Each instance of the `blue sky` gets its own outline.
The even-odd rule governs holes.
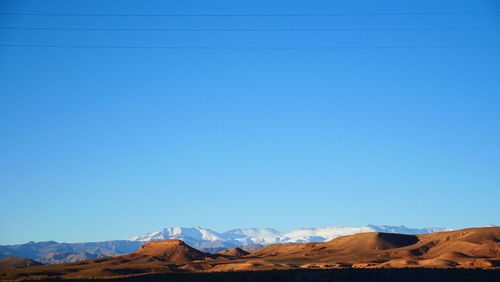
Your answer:
[[[50,240],[68,242],[119,239],[171,226],[203,226],[219,231],[242,227],[270,227],[285,231],[303,227],[377,224],[458,228],[498,223],[500,187],[500,48],[293,50],[187,50],[28,48],[0,47],[0,244]],[[330,32],[145,32],[0,30],[0,44],[107,45],[134,46],[389,46],[500,45],[500,29],[482,30],[370,31]],[[498,1],[383,1],[210,1],[1,1],[2,12],[132,14],[253,14],[426,12],[455,11],[500,11]],[[0,16],[0,26],[19,27],[209,28],[331,28],[500,26],[500,14],[470,14],[466,15],[301,17],[215,17],[211,18]]]

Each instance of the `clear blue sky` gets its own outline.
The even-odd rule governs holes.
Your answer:
[[[296,50],[179,50],[30,48],[0,47],[0,244],[48,240],[68,242],[116,239],[149,232],[168,226],[201,226],[220,231],[241,227],[270,227],[285,231],[301,227],[378,224],[458,228],[499,223],[500,175],[500,48]],[[352,31],[334,32],[169,32],[0,30],[0,44],[103,45],[138,46],[394,46],[483,45],[500,44],[500,29],[483,30]],[[500,11],[499,1],[421,1],[192,1],[0,1],[1,12],[132,14],[257,14]],[[82,17],[0,16],[0,26],[19,27],[204,28],[303,28],[440,27],[500,26],[500,14],[471,14],[467,15],[298,17]]]

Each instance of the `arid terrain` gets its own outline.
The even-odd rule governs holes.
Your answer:
[[[142,246],[138,251],[126,255],[96,259],[64,264],[20,267],[23,261],[4,265],[0,270],[0,279],[52,279],[56,278],[69,279],[112,278],[144,278],[148,275],[198,275],[194,273],[213,273],[243,271],[271,271],[278,270],[301,271],[308,270],[404,268],[477,269],[489,270],[490,276],[498,278],[498,272],[500,265],[500,227],[483,227],[420,235],[408,235],[385,233],[363,233],[337,238],[325,243],[311,243],[271,245],[249,252],[236,248],[224,251],[217,254],[208,254],[192,248],[180,240],[154,241]],[[6,261],[14,259],[2,259]]]

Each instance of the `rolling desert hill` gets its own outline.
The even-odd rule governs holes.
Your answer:
[[[337,238],[325,243],[319,244],[269,245],[251,254],[254,256],[270,258],[280,261],[292,260],[297,261],[304,261],[314,258],[315,261],[328,263],[333,262],[340,262],[348,264],[354,267],[360,266],[367,267],[470,267],[497,267],[500,262],[500,228],[494,227],[492,228],[480,228],[466,229],[449,232],[444,232],[422,235],[408,235],[384,233],[363,233]]]
[[[9,267],[0,269],[0,279],[85,278],[103,278],[124,277],[156,273],[185,273],[272,270],[315,269],[389,268],[473,268],[496,269],[500,268],[500,227],[486,227],[419,235],[409,235],[373,232],[345,236],[333,239],[327,242],[313,243],[279,244],[265,246],[259,250],[246,253],[240,249],[234,249],[218,254],[204,253],[189,246],[180,240],[155,241],[146,244],[138,250],[127,255],[89,260],[74,263],[16,268]]]
[[[31,266],[42,265],[42,264],[33,260],[25,258],[9,257],[4,258],[0,259],[0,268],[11,267],[26,267]]]
[[[218,253],[218,254],[231,257],[242,257],[250,254],[250,252],[248,252],[240,248],[236,247],[231,249],[222,251]]]
[[[148,259],[152,257],[163,262],[179,263],[196,261],[197,260],[203,260],[214,257],[213,255],[206,253],[202,252],[187,245],[183,241],[179,240],[167,240],[165,241],[154,241],[144,245],[137,251],[132,253],[133,254],[123,256],[124,258],[128,258],[132,260],[137,260],[137,257],[147,257]]]
[[[183,241],[190,246],[204,252],[215,253],[232,248],[238,247],[246,251],[260,249],[263,245],[288,243],[325,242],[337,237],[365,232],[379,232],[409,234],[424,234],[442,231],[451,231],[446,228],[410,228],[403,226],[371,225],[357,227],[345,227],[333,226],[317,228],[304,228],[285,233],[269,228],[257,228],[235,229],[220,233],[207,228],[197,227],[188,228],[180,227],[168,227],[161,230],[133,237],[123,240],[117,240],[98,242],[74,243],[61,243],[53,241],[39,242],[29,242],[25,244],[0,246],[0,257],[22,257],[29,258],[44,264],[58,264],[98,258],[116,256],[130,253],[137,250],[143,245],[149,242],[175,239]]]

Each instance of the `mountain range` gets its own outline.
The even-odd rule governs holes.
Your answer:
[[[154,232],[132,237],[122,240],[117,240],[98,242],[74,243],[59,243],[54,241],[40,242],[29,242],[25,244],[0,246],[0,258],[7,257],[20,257],[29,258],[44,264],[52,264],[63,263],[121,255],[135,251],[148,242],[175,239],[184,241],[190,246],[204,252],[214,253],[236,247],[246,251],[259,249],[265,245],[291,243],[325,242],[340,236],[369,232],[379,232],[409,234],[425,234],[452,230],[447,228],[408,228],[404,226],[369,225],[360,227],[340,227],[304,228],[285,233],[269,228],[257,229],[259,228],[235,229],[222,233],[199,227],[186,228],[182,227],[170,227]]]
[[[289,243],[324,242],[340,236],[350,235],[365,232],[379,232],[409,234],[424,234],[443,231],[449,231],[452,229],[444,228],[408,228],[404,226],[369,225],[360,227],[336,227],[336,226],[317,228],[304,228],[285,233],[269,228],[261,229],[255,228],[239,229],[235,229],[222,233],[199,227],[188,228],[178,227],[170,227],[154,232],[125,239],[131,241],[147,242],[161,240],[177,239],[182,240],[192,247],[206,251],[207,248],[221,248],[225,249],[240,246],[253,245],[257,244],[262,245]]]
[[[374,272],[365,271],[373,268],[400,269],[406,273],[411,269],[429,269],[434,274],[432,280],[422,279],[422,271],[414,272],[412,281],[497,281],[500,268],[500,227],[470,228],[433,234],[408,235],[382,232],[364,232],[352,235],[342,236],[323,243],[285,243],[285,244],[273,244],[248,252],[236,247],[216,254],[202,252],[177,239],[147,242],[133,253],[117,256],[55,265],[38,265],[29,259],[4,258],[0,259],[0,280],[40,280],[40,279],[102,279],[120,278],[119,281],[263,281],[263,279],[248,279],[251,272],[267,271],[265,281],[318,281],[316,275],[330,273],[329,278],[321,281],[331,281],[338,273],[356,274],[358,279],[334,279],[334,281],[410,281],[394,275],[396,271],[386,272],[385,279],[373,279]],[[453,272],[457,278],[449,279],[451,271],[441,272],[437,277],[435,269],[454,269]],[[279,270],[281,279],[268,279]],[[297,272],[302,274],[292,279],[295,271],[307,270],[308,272]],[[474,277],[472,272],[465,270],[480,269]],[[311,279],[303,279],[302,273],[308,275]],[[223,273],[224,275],[210,275],[211,273]],[[244,272],[235,278],[234,273]],[[363,267],[363,271],[352,271]]]

